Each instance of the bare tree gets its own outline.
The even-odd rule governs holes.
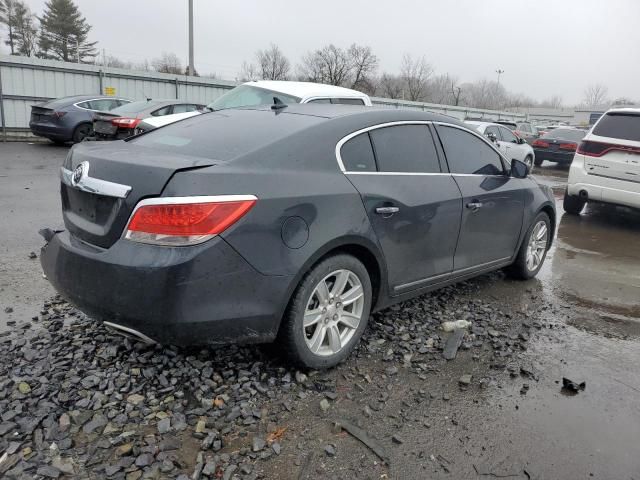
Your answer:
[[[505,108],[508,102],[508,96],[504,86],[494,81],[485,79],[472,83],[466,83],[460,87],[465,93],[463,103],[467,106],[478,108],[491,109],[496,109]]]
[[[612,106],[618,106],[633,105],[637,104],[631,98],[627,97],[619,97],[612,101]]]
[[[394,99],[403,99],[403,83],[402,79],[398,76],[393,74],[383,73],[379,80],[379,87],[381,95],[387,98]]]
[[[10,54],[13,55],[16,53],[15,43],[16,43],[15,33],[16,27],[16,9],[19,2],[18,0],[0,0],[0,22],[6,26],[7,30],[7,39],[4,43],[10,48]]]
[[[603,84],[599,83],[590,85],[585,89],[584,94],[583,101],[585,105],[591,107],[601,105],[606,103],[607,96],[608,92],[608,88]]]
[[[367,46],[360,46],[354,43],[349,48],[347,52],[351,65],[351,83],[350,88],[356,89],[368,93],[374,93],[375,89],[375,75],[377,71],[379,61],[377,57],[372,51],[371,47]]]
[[[240,81],[244,82],[260,80],[261,77],[258,71],[258,67],[255,64],[244,61],[241,67],[239,77]]]
[[[401,72],[401,76],[405,84],[407,99],[414,101],[421,101],[426,97],[428,88],[428,82],[433,73],[433,67],[425,60],[424,56],[414,61],[410,54],[405,54],[402,61]]]
[[[277,45],[271,44],[269,48],[264,50],[259,50],[256,54],[256,59],[260,69],[261,77],[264,80],[286,80],[289,78],[290,68],[290,62]]]
[[[351,67],[348,55],[344,50],[332,44],[329,45],[303,56],[302,62],[299,68],[299,75],[301,79],[321,83],[340,86],[344,85],[350,77]]]
[[[540,102],[539,105],[541,107],[556,109],[558,109],[562,108],[562,97],[558,95],[553,95],[551,97]]]
[[[14,17],[15,23],[13,34],[14,34],[16,51],[17,54],[30,57],[35,55],[38,41],[38,28],[36,23],[37,18],[23,2],[17,1],[15,3]]]
[[[156,71],[162,73],[179,74],[183,74],[183,68],[180,60],[178,56],[174,53],[163,52],[161,56],[152,60],[151,64]]]

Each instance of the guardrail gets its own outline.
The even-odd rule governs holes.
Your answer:
[[[127,70],[114,68],[14,56],[0,55],[0,118],[3,140],[31,135],[29,128],[30,111],[32,104],[66,96],[83,94],[112,95],[134,99],[155,98],[173,98],[207,104],[235,86],[237,82],[199,77]],[[372,103],[383,108],[406,108],[441,113],[463,120],[469,118],[491,120],[525,120],[526,114],[508,112],[372,97]]]

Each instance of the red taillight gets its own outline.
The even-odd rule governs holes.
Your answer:
[[[623,152],[640,154],[640,148],[631,146],[620,145],[608,143],[591,141],[581,141],[577,148],[577,153],[594,157],[600,157],[611,151],[621,151]]]
[[[575,151],[577,146],[577,144],[573,143],[563,143],[559,145],[559,149],[566,150]]]
[[[202,242],[224,231],[245,215],[253,206],[257,200],[255,196],[247,196],[230,195],[215,197],[184,197],[151,199],[140,202],[128,224],[125,238],[134,241],[164,245],[191,245]]]
[[[57,118],[59,119],[63,117],[67,112],[61,111],[54,111],[52,115]]]
[[[532,144],[532,146],[544,148],[548,148],[549,147],[549,143],[545,141],[538,139],[536,139]]]
[[[141,119],[121,117],[118,117],[111,120],[112,125],[121,128],[127,128],[132,129],[136,127],[140,123]]]

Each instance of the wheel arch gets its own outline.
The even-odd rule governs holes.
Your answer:
[[[377,306],[387,293],[386,286],[387,271],[382,254],[377,245],[368,239],[356,236],[345,236],[333,240],[322,246],[307,260],[294,277],[287,292],[287,301],[280,315],[280,321],[289,307],[296,290],[302,279],[314,266],[328,257],[342,253],[351,255],[363,263],[369,274],[372,286],[372,311],[375,311]],[[277,329],[280,331],[281,321]]]

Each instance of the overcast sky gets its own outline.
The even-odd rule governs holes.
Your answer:
[[[640,100],[640,0],[326,0],[318,1],[288,0],[195,0],[195,68],[202,73],[215,72],[219,78],[234,79],[243,61],[252,59],[254,52],[272,42],[279,46],[295,65],[305,52],[329,43],[344,47],[354,43],[369,45],[380,60],[380,71],[397,72],[403,53],[425,57],[439,73],[451,73],[462,82],[496,78],[495,69],[504,69],[501,81],[511,92],[520,92],[539,100],[558,94],[567,105],[581,101],[583,90],[588,84],[602,82],[608,86],[610,97],[626,96]],[[75,0],[93,28],[91,36],[107,54],[137,62],[157,56],[163,51],[174,52],[186,62],[188,53],[187,32],[187,0]],[[42,13],[44,0],[25,0],[36,14]]]

